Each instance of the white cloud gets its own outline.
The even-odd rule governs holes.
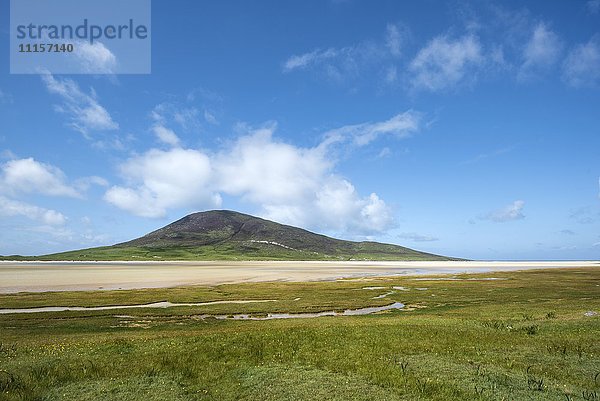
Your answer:
[[[107,187],[109,184],[107,180],[101,177],[97,176],[88,176],[90,177],[85,177],[75,180],[73,186],[82,192],[86,191],[93,185],[103,187]]]
[[[196,107],[192,107],[182,104],[167,102],[156,105],[151,113],[151,117],[157,125],[163,125],[163,126],[175,124],[186,131],[195,130],[200,130],[202,126],[201,119],[201,113]]]
[[[8,104],[13,103],[13,99],[11,95],[8,93],[0,89],[0,104]]]
[[[433,91],[449,88],[459,83],[469,76],[477,66],[483,62],[482,50],[478,38],[471,34],[455,40],[443,35],[435,38],[419,51],[410,64],[409,69],[413,73],[412,82],[413,87]]]
[[[175,133],[174,131],[160,124],[155,124],[152,129],[154,133],[159,140],[164,143],[175,147],[179,145],[180,141],[179,137]]]
[[[402,37],[401,33],[397,25],[392,24],[388,24],[386,28],[386,38],[385,43],[391,55],[397,57],[401,55]]]
[[[0,165],[0,216],[22,216],[42,224],[42,226],[31,228],[22,228],[25,230],[34,231],[42,229],[54,237],[59,237],[68,230],[56,227],[64,225],[67,221],[67,217],[60,212],[28,203],[14,198],[24,194],[38,194],[50,196],[63,196],[77,198],[82,198],[81,193],[86,190],[92,185],[108,185],[105,179],[95,176],[81,178],[75,181],[72,185],[68,184],[65,174],[58,167],[36,161],[32,158],[14,159],[14,158]]]
[[[546,70],[556,63],[561,52],[562,44],[557,34],[550,30],[543,22],[539,22],[534,28],[528,41],[523,50],[523,63],[519,72],[518,79],[525,80],[529,79]]]
[[[235,195],[241,195],[253,202],[262,204],[271,203],[286,203],[302,197],[307,192],[315,193],[318,188],[317,178],[330,169],[332,163],[325,158],[321,150],[312,148],[298,148],[272,139],[272,135],[276,128],[276,125],[269,125],[252,131],[247,135],[241,137],[234,144],[217,155],[215,162],[218,175],[218,187],[225,192]]]
[[[166,213],[166,206],[172,205],[160,205],[164,202],[156,195],[151,192],[148,188],[141,186],[136,189],[118,186],[113,186],[104,194],[104,200],[119,208],[129,212],[134,215],[153,218],[164,217]]]
[[[0,159],[8,159],[8,160],[12,159],[16,159],[18,157],[12,151],[8,149],[5,149],[0,152]]]
[[[174,112],[173,117],[174,121],[181,125],[185,129],[190,129],[195,128],[200,126],[200,114],[199,110],[193,107],[185,108],[179,109]]]
[[[92,89],[91,94],[84,93],[74,81],[70,79],[58,79],[49,73],[41,74],[41,76],[49,92],[59,95],[64,100],[63,104],[57,107],[58,111],[66,113],[70,116],[70,126],[83,134],[87,137],[90,131],[94,131],[113,130],[118,129],[118,125],[112,118],[106,109],[98,103],[95,92]]]
[[[383,147],[379,153],[378,152],[377,158],[384,158],[388,157],[392,155],[392,152],[390,148],[388,147]]]
[[[345,141],[350,139],[355,146],[364,146],[375,140],[382,135],[392,135],[398,138],[405,138],[410,136],[420,130],[421,113],[411,110],[398,114],[386,121],[371,123],[373,122],[345,126],[328,131],[325,135],[327,144]]]
[[[146,217],[161,217],[165,215],[168,208],[184,207],[191,208],[212,208],[220,206],[221,200],[218,194],[211,192],[209,186],[212,176],[210,158],[200,151],[175,148],[167,151],[153,149],[143,155],[134,157],[129,160],[120,167],[121,174],[129,185],[125,187],[121,186],[113,186],[105,194],[104,199],[110,203],[135,215]]]
[[[0,196],[0,215],[7,216],[23,216],[33,220],[41,222],[48,225],[57,226],[65,224],[67,218],[61,213],[54,210],[47,209],[19,201],[9,199],[3,196]]]
[[[284,73],[303,70],[311,70],[323,75],[330,80],[338,83],[357,78],[364,72],[370,69],[380,69],[382,63],[394,60],[401,56],[403,38],[407,35],[406,29],[397,25],[388,24],[384,37],[376,41],[366,41],[343,47],[318,48],[305,53],[289,57],[283,64],[282,69]]]
[[[596,14],[600,12],[600,0],[588,0],[586,4],[588,11],[592,14]]]
[[[383,200],[375,193],[371,193],[368,198],[362,199],[358,202],[358,206],[360,209],[360,219],[351,223],[356,225],[356,228],[362,232],[381,232],[388,228],[393,224],[394,220],[391,210]]]
[[[329,59],[335,58],[342,53],[346,52],[348,50],[344,49],[339,50],[332,48],[324,50],[317,49],[310,52],[299,55],[292,55],[289,59],[285,61],[283,68],[284,72],[290,72],[294,70],[300,69],[304,69],[311,65],[320,63]]]
[[[213,125],[218,125],[219,123],[219,122],[213,113],[209,112],[208,110],[204,110],[204,117],[205,121]]]
[[[385,82],[389,84],[391,84],[397,81],[398,77],[397,69],[395,66],[392,66],[388,67],[385,73]]]
[[[218,188],[225,193],[239,196],[259,206],[264,217],[289,224],[340,232],[366,233],[382,231],[390,226],[393,220],[389,208],[375,193],[365,197],[360,197],[353,185],[333,172],[334,163],[328,156],[327,147],[300,148],[275,140],[272,136],[275,130],[275,125],[269,125],[253,131],[242,137],[232,146],[219,154],[215,166],[218,177]]]
[[[288,144],[273,137],[277,124],[271,123],[255,129],[240,125],[238,129],[247,131],[236,140],[214,154],[208,154],[199,150],[175,148],[167,151],[153,149],[143,155],[134,157],[124,163],[120,169],[126,185],[111,187],[105,194],[105,200],[120,208],[137,215],[147,217],[162,217],[171,208],[182,207],[194,210],[219,207],[221,203],[221,194],[237,197],[257,207],[257,212],[264,217],[288,224],[340,233],[358,233],[363,234],[383,231],[393,224],[392,211],[376,193],[362,197],[350,182],[335,173],[335,161],[331,157],[330,146],[341,141],[353,141],[366,135],[369,141],[382,134],[405,135],[404,131],[413,129],[404,120],[410,113],[404,118],[402,113],[385,122],[362,124],[343,128],[335,142],[328,137],[316,147],[299,147]]]
[[[594,87],[600,85],[600,35],[596,34],[585,44],[577,45],[569,54],[563,66],[563,77],[568,84],[574,87],[578,87],[589,86]]]
[[[507,61],[504,48],[502,46],[496,45],[489,54],[489,60],[494,67],[498,70],[506,70],[510,68],[510,63]]]
[[[512,151],[514,149],[511,147],[503,147],[505,148],[500,148],[493,151],[489,153],[481,153],[470,159],[464,161],[460,163],[461,165],[478,163],[479,162],[492,158],[505,154]]]
[[[0,181],[4,189],[11,193],[39,193],[52,196],[57,196],[80,197],[79,191],[65,183],[66,178],[63,172],[59,169],[51,165],[38,162],[32,158],[11,160],[1,165],[1,172]]]
[[[365,234],[383,231],[393,225],[393,217],[390,209],[386,204],[377,194],[373,193],[366,197],[360,197],[353,185],[349,182],[336,176],[330,176],[316,194],[316,213],[312,217],[320,220],[313,221],[312,225],[317,225],[329,230]]]
[[[440,239],[429,235],[425,235],[412,232],[406,232],[404,233],[398,234],[398,238],[404,239],[416,242],[430,242],[437,241]]]
[[[593,206],[584,206],[571,210],[569,218],[574,220],[580,224],[592,224],[600,220],[600,208]]]
[[[94,140],[92,146],[98,149],[105,150],[109,150],[124,151],[130,149],[132,144],[137,140],[137,137],[131,133],[124,133],[123,132],[116,134],[103,136],[103,138],[98,140]]]
[[[78,59],[84,72],[94,74],[113,74],[117,65],[117,61],[116,57],[103,43],[98,41],[92,44],[86,41],[77,41],[74,47],[75,47],[74,54]]]
[[[525,202],[521,200],[517,200],[510,204],[505,207],[491,212],[484,216],[480,217],[482,219],[500,223],[518,220],[526,218],[522,212]]]

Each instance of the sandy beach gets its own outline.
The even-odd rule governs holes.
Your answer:
[[[255,261],[249,262],[178,262],[0,262],[0,293],[59,291],[80,290],[78,291],[169,287],[195,285],[212,285],[228,283],[278,281],[308,281],[381,276],[469,273],[554,268],[600,267],[599,261],[540,262],[482,262],[476,261],[458,262],[302,262]]]

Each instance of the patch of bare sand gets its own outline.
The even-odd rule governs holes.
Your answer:
[[[555,268],[600,267],[600,262],[595,261],[551,262],[478,262],[471,261],[433,262],[370,262],[356,261],[334,262],[291,262],[269,261],[231,262],[226,261],[206,262],[172,262],[163,261],[159,262],[0,262],[0,293],[88,290],[96,290],[148,288],[157,288],[196,285],[213,285],[229,283],[280,281],[291,281],[295,282],[403,275],[449,274]]]

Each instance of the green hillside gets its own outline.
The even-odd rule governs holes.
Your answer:
[[[33,257],[6,257],[3,259],[71,260],[451,260],[451,258],[422,252],[396,245],[373,242],[355,242],[336,239],[290,226],[232,211],[209,211],[191,214],[173,223],[139,238],[112,246],[92,248]]]

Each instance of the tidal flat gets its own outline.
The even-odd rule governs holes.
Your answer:
[[[526,262],[456,261],[158,261],[154,262],[142,261],[82,262],[59,261],[45,262],[20,262],[0,261],[0,293],[59,291],[77,291],[174,287],[192,285],[215,285],[231,283],[281,281],[295,282],[316,281],[330,281],[345,278],[358,278],[399,275],[421,275],[507,271],[550,268],[576,268],[590,266],[600,267],[600,261],[530,261]]]

